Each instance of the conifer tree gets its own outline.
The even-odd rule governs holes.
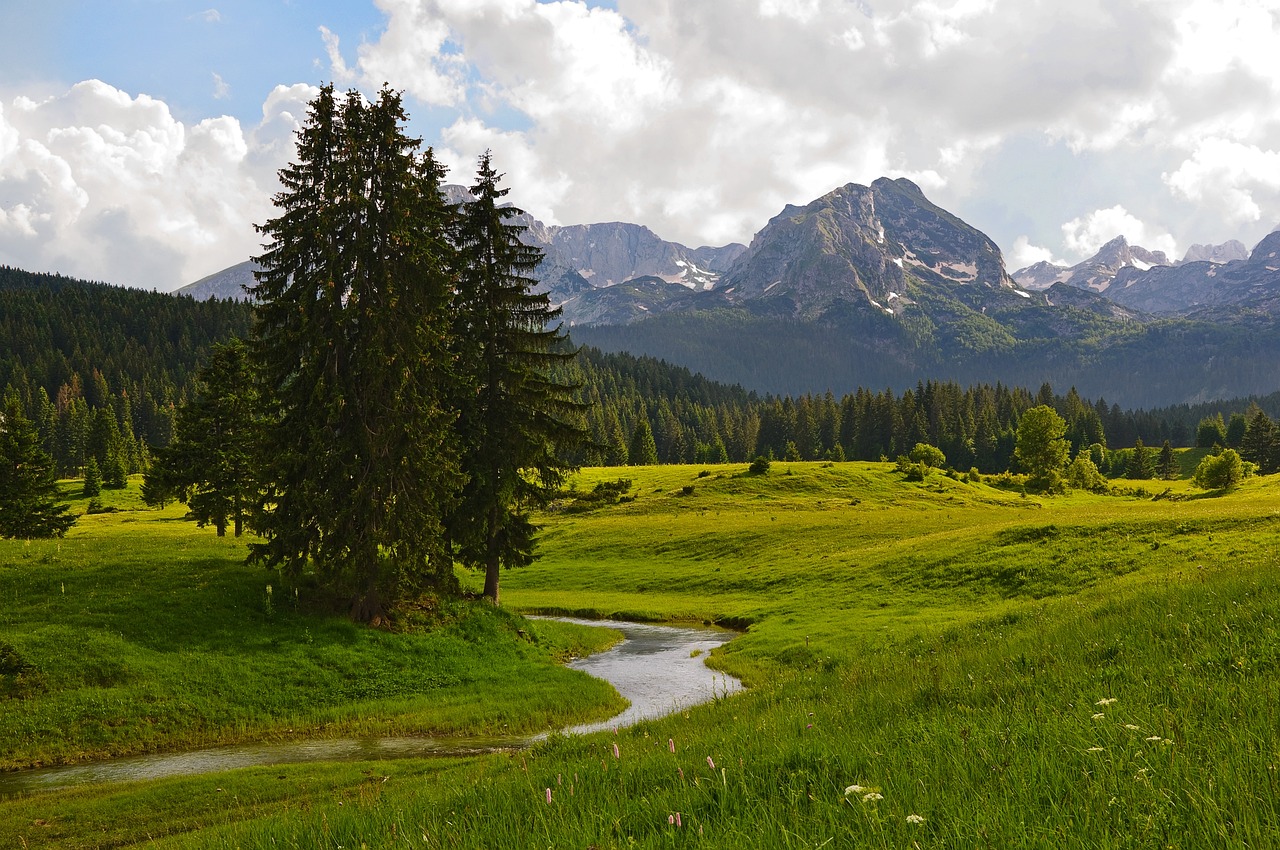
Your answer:
[[[1151,455],[1151,450],[1147,449],[1140,438],[1137,439],[1125,471],[1125,477],[1134,480],[1150,480],[1154,474],[1154,467]]]
[[[636,466],[655,465],[659,463],[657,448],[653,433],[647,418],[642,417],[637,423],[632,435],[628,452],[628,465]]]
[[[7,393],[0,417],[0,537],[26,539],[62,536],[77,518],[67,513],[68,505],[61,503],[52,458],[41,448],[38,430],[33,423],[25,417],[22,405],[16,393]]]
[[[96,459],[91,456],[86,463],[83,483],[82,496],[88,498],[96,497],[101,494],[102,484],[102,479],[101,472]]]
[[[1156,474],[1163,480],[1176,480],[1179,476],[1179,469],[1174,450],[1169,440],[1164,440],[1156,467]]]
[[[188,505],[199,526],[213,524],[219,536],[224,536],[229,523],[238,538],[254,506],[258,489],[253,460],[259,433],[259,404],[246,345],[237,339],[214,347],[205,366],[199,372],[195,397],[178,410],[175,439],[169,446],[159,450],[155,461],[144,479],[143,499],[149,504],[160,506],[175,497]]]
[[[500,569],[531,563],[534,530],[529,509],[549,502],[572,467],[567,453],[585,444],[588,433],[582,421],[584,409],[573,397],[576,387],[553,378],[553,369],[574,359],[576,352],[567,348],[546,293],[535,294],[533,274],[542,252],[520,240],[524,227],[512,221],[523,211],[500,200],[507,194],[487,152],[480,157],[476,180],[458,215],[457,235],[459,279],[454,304],[456,353],[462,371],[458,426],[464,467],[469,476],[449,525],[449,534],[462,564],[485,569],[484,595],[496,605],[500,600]]]
[[[1256,464],[1261,475],[1275,473],[1280,466],[1280,447],[1275,424],[1265,412],[1258,408],[1249,420],[1247,429],[1242,439],[1239,453],[1243,459]]]
[[[452,562],[444,544],[442,518],[460,484],[457,443],[447,403],[454,389],[448,306],[455,282],[451,274],[450,215],[440,191],[441,170],[432,154],[402,132],[405,118],[399,95],[385,88],[371,104],[352,91],[341,104],[327,85],[312,103],[298,139],[297,161],[279,172],[283,189],[275,198],[278,215],[260,228],[267,241],[253,295],[258,299],[254,351],[269,416],[263,439],[264,511],[255,521],[266,540],[252,548],[252,559],[296,575],[311,564],[328,588],[349,598],[352,618],[378,622],[394,600],[454,582]]]

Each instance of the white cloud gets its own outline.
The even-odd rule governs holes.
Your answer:
[[[230,97],[231,92],[230,85],[215,71],[212,75],[214,84],[213,95],[215,99],[226,99]]]
[[[1123,206],[1117,205],[1110,208],[1097,210],[1062,225],[1062,231],[1067,248],[1076,254],[1078,260],[1087,258],[1095,253],[1105,244],[1118,236],[1124,236],[1131,245],[1137,245],[1153,251],[1162,251],[1169,257],[1176,257],[1177,243],[1173,236],[1161,228],[1150,226],[1131,214]]]
[[[470,162],[479,151],[463,145],[490,141],[525,206],[538,215],[569,222],[624,218],[648,224],[664,236],[691,243],[747,238],[786,202],[804,202],[848,181],[868,182],[882,175],[908,175],[941,201],[959,202],[973,192],[997,193],[974,178],[1007,138],[1032,131],[1063,142],[1081,156],[1143,146],[1162,152],[1129,190],[1168,193],[1159,164],[1189,145],[1181,120],[1259,130],[1280,94],[1263,105],[1221,97],[1205,75],[1271,74],[1280,44],[1260,16],[1271,0],[1238,0],[1242,12],[1226,23],[1212,17],[1219,0],[1081,0],[1075,3],[1028,4],[1019,0],[885,0],[870,7],[846,0],[651,2],[620,0],[616,10],[563,0],[376,0],[388,19],[384,34],[361,46],[354,73],[371,89],[386,80],[424,103],[457,108],[463,116],[443,139],[452,160]],[[1248,29],[1248,49],[1241,61],[1194,66],[1197,26],[1211,25],[1223,31],[1211,48],[1221,54]],[[1037,233],[1057,238],[1056,222],[1041,222]],[[1187,93],[1197,80],[1208,87],[1198,100]],[[518,162],[502,163],[503,149],[518,150]],[[525,118],[517,130],[508,122],[512,109]],[[1065,238],[1046,250],[1066,253]]]
[[[221,13],[215,8],[211,8],[190,16],[193,19],[199,20],[208,23],[217,23],[221,21]]]
[[[1069,262],[1055,258],[1051,250],[1031,244],[1027,235],[1019,235],[1015,240],[1011,249],[1006,256],[1006,266],[1011,271],[1021,269],[1035,264],[1039,262],[1046,262],[1053,265],[1066,266],[1072,265]]]
[[[1259,196],[1265,199],[1273,215],[1280,206],[1280,150],[1263,150],[1256,146],[1219,138],[1207,138],[1199,144],[1192,155],[1175,171],[1164,175],[1165,181],[1175,194],[1197,203],[1207,205],[1233,222],[1253,222],[1262,218],[1263,210],[1258,201]]]
[[[0,114],[0,256],[16,266],[168,290],[244,259],[260,247],[252,225],[269,218],[276,171],[293,153],[292,136],[301,115],[299,106],[315,92],[308,87],[276,88],[264,106],[262,123],[246,132],[237,120],[224,116],[186,125],[174,118],[165,104],[144,95],[134,97],[98,81],[86,81],[55,97],[39,102],[17,97]]]

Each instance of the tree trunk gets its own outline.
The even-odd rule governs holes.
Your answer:
[[[498,514],[498,507],[495,500],[490,509],[486,533],[487,542],[484,596],[488,598],[493,605],[499,605],[500,555],[497,524]]]
[[[385,612],[382,600],[375,585],[371,585],[353,600],[350,615],[352,619],[358,622],[369,623],[380,622]]]

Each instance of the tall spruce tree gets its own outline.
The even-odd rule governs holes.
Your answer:
[[[1180,471],[1174,450],[1169,440],[1164,440],[1156,466],[1156,474],[1163,480],[1174,480],[1179,477]]]
[[[500,201],[507,193],[487,151],[481,158],[470,199],[461,206],[458,223],[459,279],[454,305],[456,347],[463,380],[458,400],[463,466],[469,475],[457,510],[452,514],[448,529],[460,562],[485,571],[484,596],[498,605],[501,569],[531,563],[535,527],[530,518],[530,508],[548,503],[572,468],[567,453],[584,445],[589,434],[582,421],[584,406],[574,401],[575,387],[554,378],[553,369],[577,356],[565,343],[546,293],[535,295],[533,273],[541,259],[541,250],[520,240],[524,227],[512,221],[523,212]]]
[[[1145,446],[1140,438],[1136,440],[1125,471],[1125,477],[1134,480],[1150,480],[1155,473],[1155,467],[1152,457],[1152,451]]]
[[[1256,464],[1261,474],[1271,474],[1280,469],[1280,438],[1278,438],[1276,425],[1264,411],[1258,409],[1251,414],[1245,434],[1242,439],[1239,453],[1243,459]]]
[[[51,457],[41,448],[38,430],[24,415],[23,407],[16,393],[7,393],[0,416],[0,537],[26,539],[62,536],[77,518],[67,513],[68,507],[61,502]]]
[[[446,403],[454,395],[448,307],[455,282],[450,272],[450,213],[439,190],[442,173],[431,152],[403,133],[405,118],[399,95],[385,88],[371,104],[353,91],[340,103],[329,85],[313,101],[298,140],[297,161],[279,172],[283,190],[274,198],[279,215],[259,228],[267,240],[253,294],[258,300],[254,347],[269,415],[263,438],[264,510],[257,522],[266,541],[253,547],[251,558],[295,575],[310,563],[330,589],[347,596],[354,619],[376,622],[396,599],[454,582],[452,562],[444,544],[441,520],[461,482],[453,415]]]
[[[247,347],[239,340],[215,345],[198,376],[195,397],[178,410],[175,439],[169,446],[160,449],[144,480],[144,500],[159,507],[175,496],[187,504],[200,527],[211,523],[222,537],[230,523],[238,538],[255,505],[258,488],[254,465],[259,427],[259,404]]]

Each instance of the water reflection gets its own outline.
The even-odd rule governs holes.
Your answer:
[[[142,756],[95,763],[0,773],[0,797],[79,785],[205,774],[245,767],[314,762],[382,760],[434,756],[467,756],[524,748],[542,737],[502,737],[390,738],[325,740],[215,748],[179,754]],[[735,637],[733,632],[708,628],[560,618],[541,618],[614,628],[624,633],[624,640],[609,650],[571,662],[569,666],[610,682],[632,704],[624,712],[606,721],[567,728],[565,734],[582,734],[632,725],[642,720],[656,718],[741,690],[739,680],[707,668],[704,662],[710,651]]]

